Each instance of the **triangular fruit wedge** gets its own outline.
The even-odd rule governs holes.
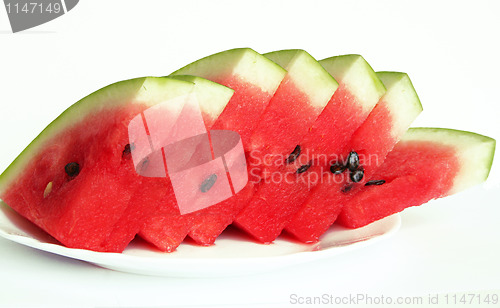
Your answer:
[[[136,185],[129,188],[134,190],[130,203],[123,215],[115,225],[111,234],[102,245],[104,250],[113,251],[122,251],[131,240],[142,230],[149,219],[156,216],[160,208],[165,209],[164,204],[169,202],[167,197],[174,192],[168,174],[165,170],[163,164],[161,164],[163,172],[153,177],[145,176],[140,176],[140,182],[136,182]],[[200,77],[179,75],[169,78],[185,81],[195,85],[189,97],[192,101],[194,110],[184,108],[179,115],[179,121],[184,121],[190,123],[179,123],[178,127],[185,130],[186,125],[199,127],[193,131],[202,131],[211,126],[225,107],[233,95],[234,90]],[[150,135],[155,126],[148,125],[157,118],[159,125],[156,126],[157,130],[167,133],[161,128],[169,115],[163,114],[163,110],[157,110],[153,114],[150,109],[142,112]],[[131,164],[133,149],[128,153],[123,153],[124,164]],[[173,228],[171,232],[183,233],[181,226]],[[170,207],[173,213],[178,214],[178,208]],[[163,161],[162,152],[158,151],[158,155]],[[136,151],[139,145],[134,145]],[[130,130],[129,124],[129,134],[134,132]],[[148,144],[146,148],[150,149]],[[152,153],[154,158],[156,154]]]
[[[280,233],[300,207],[310,191],[318,182],[326,165],[320,158],[342,153],[343,148],[356,129],[361,125],[380,98],[386,92],[384,86],[368,63],[360,55],[347,55],[329,58],[318,62],[339,82],[339,86],[322,112],[310,127],[308,132],[296,146],[296,150],[288,154],[294,159],[287,159],[286,164],[278,171],[267,177],[246,207],[238,215],[235,221],[236,225],[247,232],[260,241],[265,243],[272,242]]]
[[[312,56],[302,50],[284,50],[263,54],[284,68],[288,72],[259,121],[256,129],[250,139],[249,151],[252,164],[258,167],[261,173],[252,175],[255,180],[267,177],[286,164],[287,160],[294,159],[290,155],[304,136],[308,133],[310,128],[332,97],[339,84],[334,79]],[[258,171],[253,168],[253,172]]]
[[[247,148],[251,168],[248,180],[258,185],[261,176],[269,173],[283,165],[289,154],[308,131],[310,127],[329,101],[338,86],[337,82],[323,68],[313,57],[303,50],[284,50],[263,54],[285,69],[287,73],[269,103],[263,114],[258,120],[258,125],[251,136]],[[196,228],[190,232],[190,236],[200,243],[207,245],[212,244],[215,239],[234,219],[245,204],[245,200],[240,200],[239,207],[228,208],[214,207],[204,222],[201,215]],[[220,224],[216,225],[213,217],[217,217]]]
[[[232,88],[235,92],[231,99],[210,129],[215,130],[230,130],[240,134],[245,151],[250,136],[257,124],[259,119],[286,73],[281,67],[249,48],[243,48],[221,52],[196,61],[173,73],[173,75],[190,75],[199,76]],[[158,212],[146,225],[140,233],[140,235],[163,251],[173,251],[191,230],[196,230],[198,226],[203,226],[206,232],[192,232],[191,236],[200,244],[212,243],[215,238],[211,235],[220,233],[232,220],[224,212],[238,212],[240,206],[246,202],[253,192],[253,183],[249,180],[245,187],[228,199],[198,211],[182,215],[179,211],[175,196],[172,192],[167,195],[163,206]],[[223,225],[222,230],[215,232],[211,230],[219,230]]]
[[[353,228],[361,227],[382,218],[401,211],[406,208],[423,204],[433,199],[444,197],[453,194],[480,183],[487,179],[493,160],[495,148],[495,140],[475,133],[439,128],[411,128],[389,154],[386,160],[373,176],[379,184],[366,186],[346,203],[337,221],[342,225]]]
[[[126,157],[126,150],[129,143],[128,126],[133,117],[152,106],[185,96],[192,92],[194,85],[188,82],[167,78],[146,77],[123,81],[110,85],[91,94],[71,106],[43,130],[3,173],[0,177],[0,196],[8,205],[68,247],[88,249],[96,251],[120,251],[112,247],[124,247],[130,240],[105,244],[129,205],[134,187],[140,183],[141,178]]]
[[[413,121],[420,113],[422,109],[419,99],[408,76],[404,73],[390,72],[378,72],[377,75],[382,81],[386,87],[387,91],[371,112],[365,121],[355,132],[338,159],[331,161],[330,171],[323,175],[319,185],[314,188],[292,220],[286,227],[286,231],[290,233],[303,242],[314,242],[333,224],[341,209],[343,204],[361,188],[373,174],[376,169],[382,164],[388,154],[403,135]]]

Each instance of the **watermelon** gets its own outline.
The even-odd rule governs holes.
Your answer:
[[[249,149],[251,162],[255,167],[251,170],[257,173],[253,175],[253,181],[259,181],[261,177],[266,178],[285,164],[290,155],[305,135],[308,133],[309,129],[331,99],[338,85],[334,78],[311,56],[303,50],[284,50],[263,54],[268,58],[272,60],[288,71],[287,73],[260,119],[257,126],[250,139]]]
[[[225,108],[210,129],[215,130],[232,130],[240,135],[244,149],[248,152],[249,139],[257,124],[258,120],[276,91],[286,72],[278,65],[249,48],[240,48],[226,51],[212,55],[194,62],[176,71],[171,75],[196,75],[224,85],[231,88],[235,91],[233,96]],[[253,181],[248,181],[247,185],[232,197],[209,207],[189,214],[180,215],[175,197],[173,193],[168,194],[157,214],[152,217],[141,231],[139,235],[163,251],[173,251],[183,240],[187,234],[201,245],[208,245],[213,243],[218,235],[231,223],[233,218],[231,213],[237,213],[253,193]]]
[[[390,72],[380,72],[376,74],[382,81],[386,87],[387,91],[364,122],[352,136],[340,158],[332,163],[333,169],[337,169],[336,175],[329,172],[324,174],[320,184],[314,188],[292,220],[286,227],[286,231],[290,233],[303,242],[313,242],[318,240],[320,235],[324,233],[336,219],[342,207],[352,195],[370,179],[373,173],[383,162],[388,154],[406,131],[412,122],[420,113],[422,109],[419,99],[408,76],[404,73]],[[346,167],[346,160],[351,152],[351,157],[357,157],[359,161],[358,166],[353,171]],[[354,183],[353,178],[356,173],[363,177]]]
[[[259,119],[257,126],[252,134],[246,147],[249,153],[250,177],[251,185],[259,183],[260,177],[271,172],[273,168],[277,168],[284,163],[286,158],[305,134],[331,98],[338,85],[336,81],[322,67],[313,57],[303,50],[284,50],[263,54],[288,71]],[[253,193],[252,189],[244,198],[238,199],[239,207],[226,207],[218,206],[217,210],[210,213],[223,222],[218,227],[209,222],[198,222],[199,226],[189,234],[199,243],[206,245],[212,244],[220,233],[231,223]],[[280,142],[270,142],[270,140],[280,140]],[[200,236],[202,227],[204,236]]]
[[[104,245],[108,251],[122,251],[130,240],[145,227],[147,221],[154,217],[160,208],[164,208],[164,204],[171,202],[166,196],[171,197],[174,193],[171,182],[163,164],[162,152],[158,151],[147,156],[150,161],[148,167],[154,172],[161,170],[160,174],[149,174],[146,178],[144,172],[140,173],[140,184],[128,188],[134,190],[129,205]],[[152,114],[150,109],[145,111],[141,114],[149,114],[149,118],[157,118],[161,120],[156,128],[150,121],[148,127],[150,133],[155,130],[162,132],[166,135],[177,139],[187,137],[195,131],[204,131],[206,127],[210,127],[218,117],[234,93],[233,90],[200,77],[179,75],[170,78],[187,81],[194,84],[194,91],[190,95],[199,104],[199,110],[192,110],[184,108],[179,116],[180,126],[174,126],[171,130],[180,129],[181,133],[169,134],[160,128],[171,112],[162,110],[157,110]],[[116,242],[116,237],[124,237],[128,240],[119,241],[121,246],[109,247]],[[158,156],[159,166],[153,166],[151,159]],[[132,139],[131,123],[129,123],[129,139]],[[142,119],[137,114],[134,119],[139,118],[142,126]],[[146,147],[148,153],[150,150],[149,141]],[[179,214],[179,209],[174,209],[174,213]],[[139,147],[137,139],[134,146]],[[187,130],[185,125],[191,126]],[[132,150],[130,154],[137,153]],[[182,229],[176,228],[177,232]]]
[[[213,130],[232,130],[240,134],[243,144],[249,144],[249,138],[256,127],[259,119],[286,73],[281,67],[249,48],[240,48],[222,52],[203,58],[184,67],[171,74],[171,76],[180,75],[190,75],[199,76],[233,89],[235,93],[212,127]]]
[[[491,167],[495,146],[494,139],[471,133],[447,129],[416,128],[406,131],[411,122],[421,111],[420,103],[407,74],[390,72],[375,73],[361,56],[350,55],[334,57],[318,62],[303,50],[289,50],[260,55],[249,48],[231,50],[207,57],[186,66],[169,77],[145,77],[115,83],[91,94],[73,105],[50,124],[16,159],[0,177],[0,197],[14,209],[68,247],[120,253],[137,234],[164,251],[173,251],[188,235],[201,245],[213,244],[218,235],[232,222],[261,242],[270,243],[285,229],[303,242],[316,241],[334,221],[350,228],[357,228],[412,206],[452,194],[485,180]],[[182,182],[180,196],[186,195],[192,204],[218,199],[206,208],[188,208],[179,198],[179,178]],[[224,164],[216,173],[192,174],[191,167],[212,172],[216,164]],[[174,151],[178,145],[186,145],[183,151]]]
[[[492,164],[496,143],[494,139],[473,133],[450,129],[432,128],[411,128],[389,154],[383,164],[373,175],[373,180],[386,181],[382,184],[365,186],[345,204],[338,219],[338,223],[351,228],[358,228],[412,206],[416,206],[437,198],[441,198],[461,191],[486,180]]]
[[[11,207],[46,231],[68,247],[83,248],[101,251],[103,243],[110,234],[115,225],[128,206],[131,195],[124,187],[132,185],[137,176],[130,176],[129,164],[122,165],[122,154],[128,141],[127,126],[131,118],[149,106],[192,91],[193,85],[189,83],[165,78],[142,78],[117,83],[102,89],[77,102],[49,125],[17,158],[0,177],[0,197]],[[100,142],[94,143],[97,138]]]
[[[128,132],[128,125],[135,116],[154,106],[162,104],[168,108],[177,109],[168,102],[183,103],[184,98],[198,89],[193,83],[169,78],[144,77],[115,83],[93,93],[74,104],[44,129],[4,172],[0,177],[0,197],[12,208],[50,234],[67,247],[104,251],[120,252],[133,239],[135,230],[128,230],[125,218],[131,218],[134,207],[147,208],[143,205],[131,203],[134,191],[141,187],[143,178],[136,173],[135,167],[128,154],[130,148]],[[231,94],[232,90],[212,83],[226,94]]]
[[[308,190],[316,185],[323,172],[322,168],[326,162],[321,157],[342,154],[342,147],[347,143],[348,139],[367,117],[371,110],[385,92],[385,88],[367,62],[360,55],[346,55],[329,58],[319,62],[339,83],[338,88],[321,113],[308,130],[308,132],[298,144],[300,152],[296,159],[283,166],[277,179],[270,176],[268,181],[263,183],[250,201],[238,215],[235,220],[236,225],[263,243],[270,243],[278,236],[296,212],[308,194]],[[317,166],[310,170],[311,165]]]

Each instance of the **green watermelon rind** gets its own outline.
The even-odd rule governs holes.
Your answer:
[[[391,114],[392,122],[392,126],[391,131],[393,136],[398,139],[405,133],[411,124],[423,110],[422,105],[415,89],[409,77],[406,73],[398,72],[381,71],[376,73],[378,77],[383,83],[387,90],[381,100],[385,102],[387,107]]]
[[[456,153],[459,160],[460,169],[454,178],[453,185],[447,195],[456,193],[483,182],[488,178],[493,161],[496,145],[496,140],[486,136],[471,132],[445,128],[423,127],[409,129],[400,142],[413,141],[428,141],[456,148]]]
[[[213,122],[217,119],[233,95],[234,94],[234,90],[228,87],[222,85],[201,77],[190,75],[175,75],[168,77],[171,78],[186,81],[194,84],[197,89],[197,92],[203,92],[203,99],[198,99],[198,102],[203,113],[204,114],[208,114]]]
[[[319,62],[333,77],[340,85],[343,85],[355,96],[365,112],[369,112],[386,92],[386,88],[373,69],[365,59],[361,55],[353,54],[336,56],[320,60]]]
[[[143,77],[117,82],[100,89],[90,94],[73,104],[63,112],[44,129],[17,157],[0,176],[0,198],[16,178],[23,178],[18,176],[29,161],[38,155],[42,149],[44,144],[66,129],[83,121],[88,115],[116,107],[124,106],[130,103],[138,103],[150,106],[160,103],[172,98],[187,95],[193,91],[194,84],[189,82],[163,77]]]
[[[220,52],[200,59],[179,69],[169,75],[194,75],[218,82],[220,78],[235,76],[258,87],[263,91],[270,94],[274,94],[281,81],[284,77],[286,73],[284,69],[272,61],[253,50],[249,48],[237,48]]]
[[[324,108],[338,87],[338,83],[321,65],[317,60],[304,50],[296,49],[291,49],[287,50],[281,50],[263,54],[263,55],[279,65],[283,68],[288,71],[287,77],[294,81],[295,85],[299,86],[301,91],[309,96],[311,105],[320,108]]]

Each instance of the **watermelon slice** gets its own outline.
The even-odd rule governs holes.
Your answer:
[[[102,245],[106,251],[122,251],[126,246],[145,226],[146,222],[156,216],[159,209],[164,208],[164,204],[169,204],[174,193],[173,188],[167,173],[164,171],[163,160],[160,156],[161,162],[161,168],[153,168],[163,170],[157,177],[147,177],[141,176],[140,181],[135,183],[137,185],[128,188],[134,190],[129,205],[124,213],[115,226],[112,233]],[[194,85],[194,90],[190,95],[198,104],[201,115],[197,114],[198,110],[182,110],[190,114],[183,120],[192,120],[183,124],[190,125],[202,125],[196,130],[205,130],[204,126],[209,127],[213,124],[227,104],[234,93],[232,89],[226,87],[200,77],[179,75],[170,78],[186,81]],[[149,116],[157,116],[162,124],[168,115],[168,111],[164,115],[162,110],[157,110],[157,114],[149,113]],[[130,154],[127,154],[123,157],[130,160]],[[179,214],[179,209],[173,209],[174,213]],[[180,227],[173,229],[177,232],[180,232],[181,228]],[[153,126],[149,125],[147,129],[154,130]],[[131,126],[129,123],[129,140]],[[183,130],[193,132],[193,129]],[[184,136],[184,134],[176,136],[179,137]],[[143,114],[147,113],[149,111],[144,111]],[[185,116],[181,113],[180,117]],[[149,152],[149,143],[147,148]]]
[[[328,102],[338,86],[337,82],[327,73],[315,59],[303,50],[283,50],[265,54],[264,55],[288,71],[259,120],[256,128],[250,138],[250,144],[247,146],[251,168],[250,179],[253,183],[258,183],[262,175],[268,174],[284,163],[286,158],[305,134]],[[212,244],[220,233],[231,223],[253,193],[251,189],[245,197],[240,199],[238,207],[223,208],[218,205],[217,212],[211,211],[212,216],[223,222],[217,226],[210,222],[200,221],[190,234],[199,243],[206,245]],[[280,142],[269,142],[272,140],[280,140]]]
[[[198,84],[175,79],[147,77],[119,82],[104,88],[84,98],[69,108],[48,126],[16,159],[0,177],[0,196],[11,207],[49,233],[66,246],[74,248],[83,248],[98,251],[122,251],[145,222],[144,218],[154,210],[153,205],[134,196],[137,191],[143,191],[150,195],[155,193],[153,182],[157,185],[165,183],[166,178],[148,178],[138,175],[130,157],[129,124],[133,118],[155,106],[163,106],[165,112],[180,109],[174,104],[183,104],[188,95],[196,95],[202,102],[209,84],[202,82]],[[232,90],[209,81],[211,104],[225,105],[232,94]],[[213,95],[216,91],[221,91],[219,96]]]
[[[376,74],[386,86],[387,91],[365,121],[356,131],[347,145],[339,160],[332,162],[337,174],[325,173],[322,179],[321,184],[314,188],[291,222],[287,226],[285,230],[304,242],[313,242],[318,240],[320,235],[324,233],[336,219],[342,207],[352,195],[370,179],[373,173],[383,162],[388,154],[422,110],[421,104],[409,78],[406,74],[394,72],[380,72]],[[349,153],[353,153],[350,157],[356,157],[360,160],[354,171],[346,167],[346,161]],[[362,175],[362,179],[355,179],[355,174]],[[357,181],[353,183],[353,178]]]
[[[249,147],[251,163],[261,170],[253,170],[261,173],[252,179],[259,182],[260,177],[266,178],[285,164],[287,160],[291,160],[289,156],[307,133],[309,129],[331,99],[338,85],[334,78],[311,56],[303,50],[284,50],[263,54],[268,58],[280,65],[288,72],[259,120],[258,125],[251,137]]]
[[[305,200],[309,190],[317,184],[323,173],[322,168],[326,162],[320,160],[323,155],[337,155],[343,152],[343,146],[347,143],[348,139],[367,117],[371,110],[385,92],[385,88],[367,62],[360,55],[346,55],[331,58],[320,61],[321,65],[339,82],[339,87],[319,116],[299,143],[299,153],[294,161],[289,161],[280,171],[277,181],[272,175],[267,182],[262,184],[247,206],[240,212],[235,220],[236,225],[263,243],[272,242],[281,232]],[[312,177],[306,173],[315,173]],[[311,169],[313,165],[317,167]]]
[[[434,199],[444,197],[461,191],[486,180],[492,164],[496,143],[494,139],[473,133],[449,129],[431,128],[411,128],[388,156],[384,163],[373,175],[373,179],[386,181],[382,184],[365,186],[346,203],[338,219],[339,224],[353,228],[361,227],[382,218],[401,211],[407,207],[420,205]]]
[[[141,179],[136,175],[132,165],[124,163],[122,156],[128,141],[127,126],[132,117],[148,107],[191,92],[194,88],[192,83],[166,78],[156,78],[148,77],[118,82],[95,92],[71,106],[48,126],[40,134],[16,159],[0,177],[0,197],[13,209],[46,231],[66,246],[101,251],[108,251],[103,245],[129,204],[131,192],[128,188]],[[114,243],[119,246],[123,243]]]
[[[235,91],[233,96],[225,108],[212,126],[211,130],[231,130],[240,134],[244,148],[248,150],[249,139],[267,105],[278,87],[286,72],[278,65],[249,48],[243,48],[221,52],[196,61],[173,73],[173,75],[194,75],[203,77],[231,88]],[[154,217],[149,221],[140,233],[141,236],[163,251],[173,251],[182,241],[188,233],[198,243],[204,245],[211,244],[233,219],[229,213],[237,213],[253,193],[253,181],[248,181],[247,185],[234,196],[219,203],[199,211],[183,215],[178,212],[175,197],[172,193],[166,194],[164,204]]]
[[[14,209],[69,247],[111,252],[121,252],[137,233],[162,250],[173,251],[188,234],[200,244],[209,245],[232,221],[264,244],[273,241],[284,228],[303,242],[315,241],[334,221],[354,229],[412,206],[454,193],[485,180],[491,167],[495,145],[494,139],[476,134],[446,129],[426,128],[410,129],[399,143],[393,146],[422,109],[408,77],[401,73],[375,73],[361,56],[351,55],[329,58],[318,63],[306,52],[299,50],[279,51],[262,56],[250,49],[234,49],[199,60],[174,73],[172,77],[147,77],[124,81],[106,87],[77,102],[50,124],[16,159],[0,177],[0,197]],[[192,192],[204,202],[211,196],[231,192],[233,196],[214,205],[188,213],[176,198],[176,181],[180,177],[184,193]],[[189,168],[196,167],[212,172],[212,164],[224,156],[221,173],[193,174]],[[254,180],[245,184],[237,177],[257,170]],[[172,151],[173,146],[190,143],[186,151]],[[216,140],[232,140],[221,146]],[[172,161],[180,165],[172,169]]]

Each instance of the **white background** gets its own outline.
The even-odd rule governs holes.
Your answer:
[[[346,53],[361,53],[376,70],[392,70],[408,72],[419,95],[425,110],[413,126],[438,126],[474,131],[500,140],[500,59],[500,1],[268,1],[112,1],[84,0],[63,17],[27,31],[12,35],[4,8],[0,8],[0,173],[45,126],[72,103],[99,88],[119,80],[148,75],[162,76],[203,56],[234,47],[251,47],[260,52],[291,48],[305,49],[318,59]],[[373,246],[329,259],[251,277],[208,279],[181,279],[141,276],[116,272],[34,250],[0,238],[0,307],[25,306],[31,307],[77,304],[92,307],[139,307],[215,305],[227,305],[263,303],[285,305],[293,293],[303,296],[340,295],[366,293],[375,296],[401,295],[407,296],[433,293],[494,290],[500,295],[500,193],[500,168],[497,160],[486,184],[448,198],[431,202],[424,206],[407,210],[402,214],[402,228],[394,237]]]

